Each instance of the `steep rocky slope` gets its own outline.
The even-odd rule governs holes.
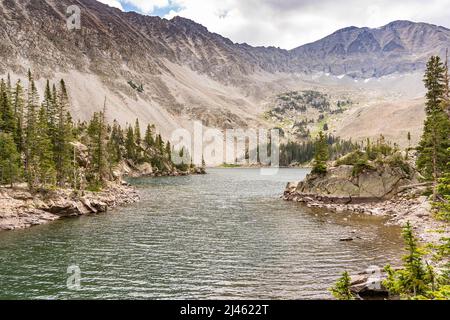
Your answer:
[[[166,138],[177,127],[190,128],[192,119],[201,120],[206,126],[224,128],[269,125],[262,117],[270,100],[279,93],[295,90],[318,90],[324,92],[344,91],[353,96],[363,97],[359,106],[370,108],[382,97],[401,98],[401,106],[408,108],[413,95],[420,95],[420,90],[408,90],[420,86],[420,78],[414,75],[420,73],[429,55],[442,53],[450,43],[450,31],[444,27],[401,21],[377,29],[359,28],[353,27],[341,30],[319,41],[290,51],[274,48],[252,47],[245,44],[236,44],[192,21],[177,17],[171,20],[122,12],[93,0],[0,0],[0,75],[12,74],[13,80],[24,76],[28,68],[32,69],[42,89],[44,79],[65,78],[71,90],[73,114],[84,120],[93,112],[102,108],[104,97],[108,96],[108,117],[131,123],[138,116],[142,122],[154,122]],[[68,30],[66,26],[66,8],[73,3],[81,8],[81,30]],[[341,134],[351,131],[352,123],[335,121],[334,130]],[[398,72],[407,77],[393,88]],[[143,87],[140,92],[129,85],[129,81]],[[422,120],[420,113],[416,118]]]

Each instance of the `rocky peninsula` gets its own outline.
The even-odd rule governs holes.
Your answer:
[[[196,174],[206,174],[205,169],[197,167],[191,168],[184,172],[171,167],[169,171],[159,171],[146,162],[136,165],[129,161],[123,161],[112,169],[113,181],[108,182],[106,187],[97,192],[57,188],[53,190],[39,190],[32,193],[24,182],[13,187],[0,186],[0,230],[18,230],[48,223],[59,219],[104,213],[117,207],[131,204],[140,201],[139,191],[123,180],[124,177],[134,178],[143,177],[157,177],[168,176],[175,177]]]
[[[33,226],[40,225],[63,218],[103,213],[115,207],[125,205],[139,201],[139,194],[135,189],[125,184],[111,184],[101,192],[93,192],[87,191],[81,192],[69,189],[58,189],[51,191],[30,192],[26,186],[18,186],[14,188],[0,188],[0,230],[14,230],[28,228]]]
[[[302,203],[311,208],[321,208],[340,213],[355,213],[375,216],[386,217],[386,224],[404,226],[409,220],[414,226],[418,236],[423,242],[430,243],[438,242],[441,238],[450,236],[450,229],[448,223],[436,220],[433,215],[431,201],[427,195],[430,185],[426,183],[420,183],[418,174],[412,166],[394,166],[386,164],[365,168],[357,172],[356,167],[352,165],[338,165],[328,168],[326,174],[309,174],[304,181],[288,183],[283,196],[284,200]]]

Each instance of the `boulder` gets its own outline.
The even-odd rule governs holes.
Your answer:
[[[53,203],[52,206],[49,207],[48,212],[59,216],[66,217],[73,216],[77,216],[81,214],[78,207],[76,202],[71,200],[59,199]]]
[[[374,300],[385,299],[389,297],[389,293],[387,289],[383,286],[383,282],[387,277],[386,273],[383,269],[373,266],[375,267],[370,267],[366,270],[360,273],[351,276],[351,285],[350,290],[356,295],[360,298],[364,300]]]
[[[94,201],[91,201],[92,206],[98,211],[96,212],[107,212],[108,208],[108,205],[104,202],[96,200],[92,200]]]

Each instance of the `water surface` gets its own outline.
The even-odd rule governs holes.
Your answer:
[[[140,203],[115,210],[103,215],[64,220],[22,231],[0,233],[0,298],[7,299],[99,299],[305,299],[330,298],[327,290],[344,270],[359,271],[372,265],[383,265],[389,260],[395,260],[402,251],[398,228],[386,228],[381,220],[363,216],[312,211],[296,203],[282,201],[280,197],[287,181],[302,179],[308,171],[300,169],[282,169],[277,176],[261,176],[259,169],[211,169],[208,175],[172,178],[137,179],[132,181],[140,190],[142,198]],[[81,290],[75,291],[67,289],[67,267],[77,265],[81,271]],[[347,236],[361,237],[352,242],[340,242]]]

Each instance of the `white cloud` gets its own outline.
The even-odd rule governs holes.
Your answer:
[[[446,9],[450,7],[450,0],[431,0],[427,1],[419,0],[342,0],[338,1],[332,0],[174,0],[173,2],[183,8],[178,12],[170,12],[167,18],[178,15],[191,19],[206,26],[211,30],[229,38],[236,42],[246,42],[253,45],[277,46],[288,49],[293,48],[302,44],[315,41],[341,28],[355,25],[360,26],[378,27],[395,20],[409,20],[433,23],[441,25],[449,25]]]
[[[123,10],[123,8],[119,0],[97,0],[100,2],[108,5],[112,7],[118,8],[122,10]]]
[[[450,27],[447,10],[450,6],[450,0],[342,0],[195,0],[104,0],[100,2],[133,5],[143,13],[150,14],[157,9],[180,8],[172,11],[165,18],[170,18],[177,15],[191,19],[205,26],[211,31],[218,33],[236,42],[245,42],[252,45],[277,46],[288,49],[310,42],[315,41],[341,28],[352,26],[359,26],[378,27],[395,20],[408,20],[432,23]]]

